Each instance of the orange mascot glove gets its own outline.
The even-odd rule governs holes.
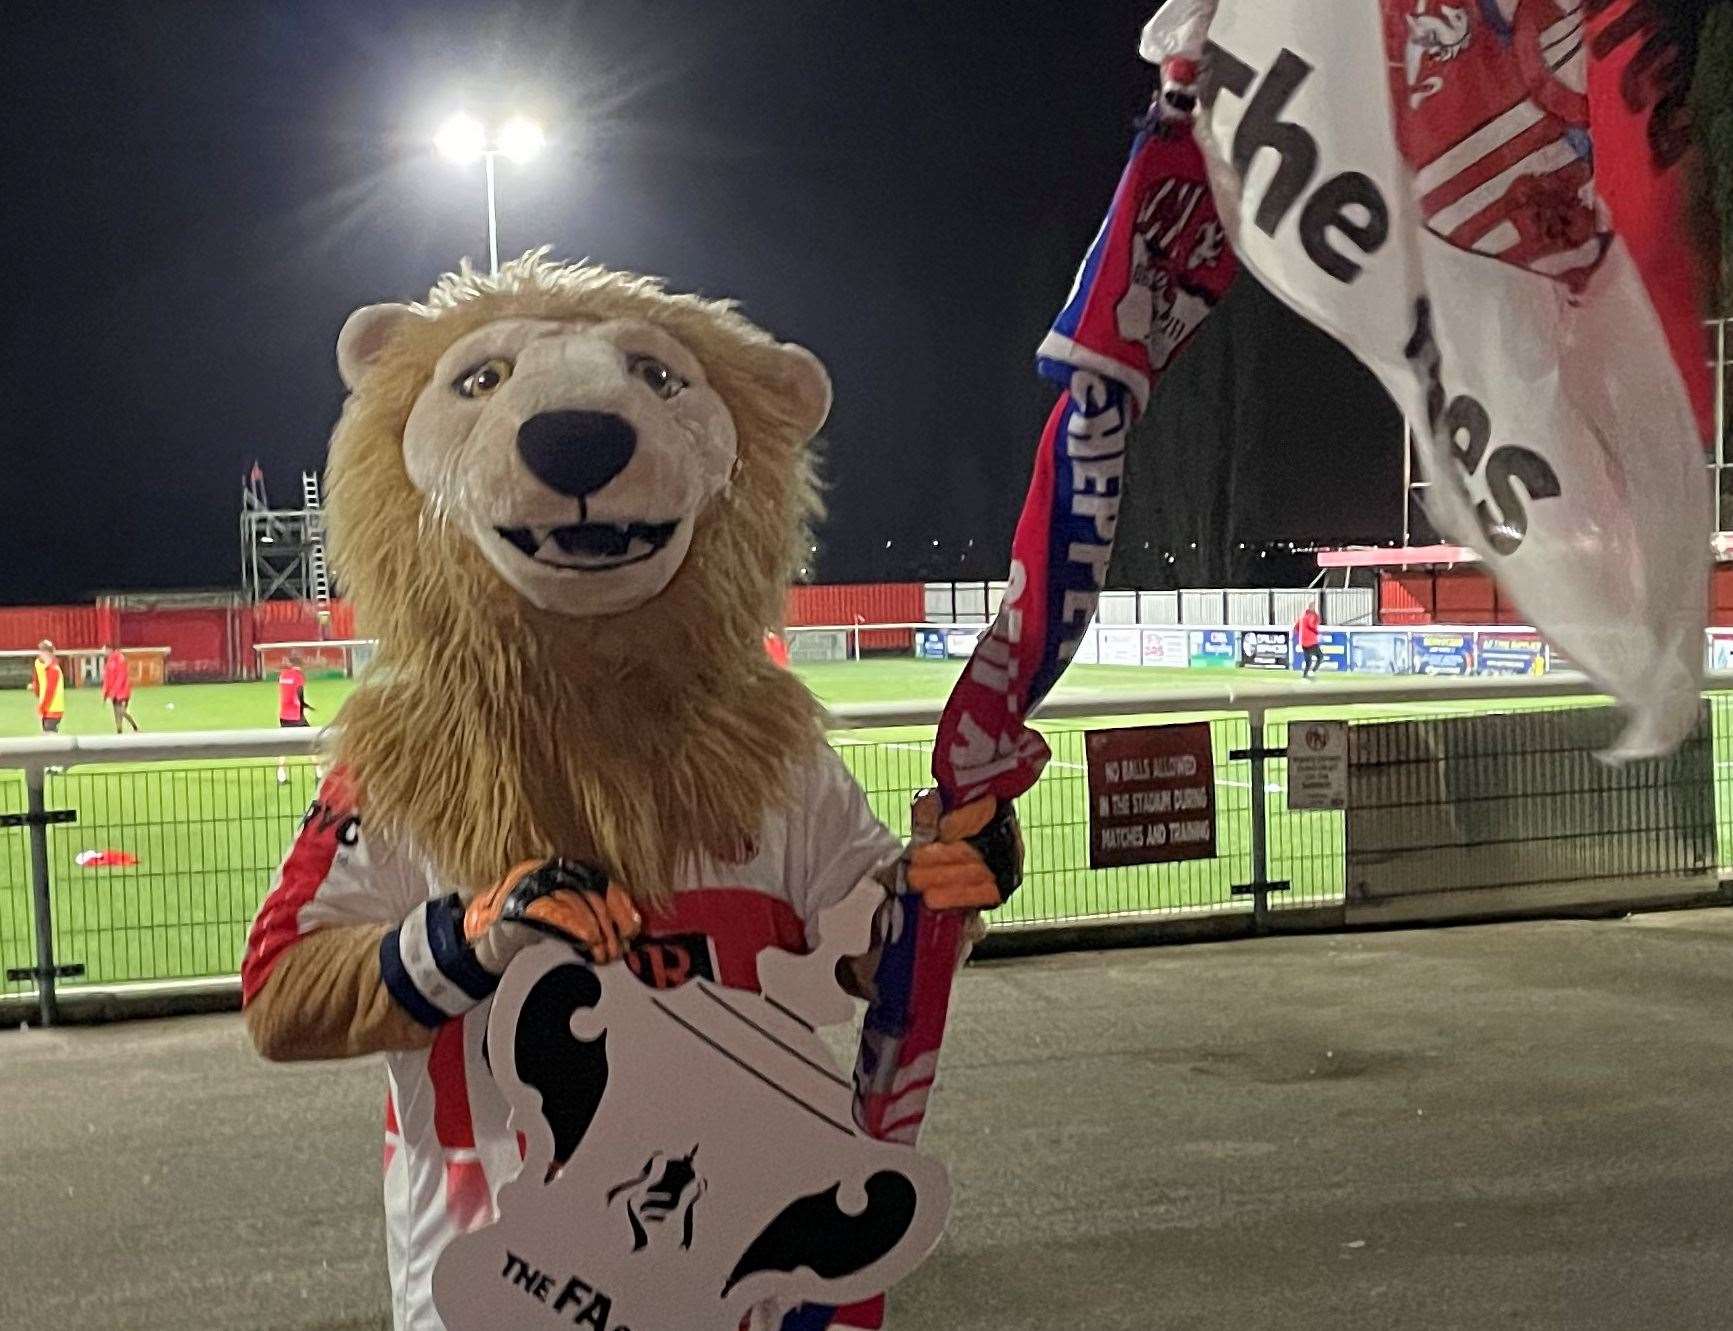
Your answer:
[[[941,816],[938,792],[929,790],[918,795],[913,808],[913,845],[907,859],[904,880],[909,891],[919,895],[929,908],[940,911],[993,909],[1003,904],[1022,883],[1023,841],[1013,806],[987,795]]]
[[[577,861],[554,858],[517,864],[499,883],[472,898],[463,912],[463,933],[481,966],[494,975],[502,974],[509,962],[540,935],[562,938],[582,948],[596,965],[618,960],[642,928],[642,919],[628,892],[599,870]]]

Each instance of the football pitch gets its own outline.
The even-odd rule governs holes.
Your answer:
[[[77,821],[48,828],[56,962],[84,964],[88,982],[109,982],[227,974],[236,970],[246,928],[313,792],[312,763],[302,758],[287,764],[287,782],[279,783],[276,763],[266,760],[82,766],[47,776],[47,807],[75,810]],[[1243,716],[1193,716],[1212,725],[1218,817],[1216,858],[1132,869],[1088,870],[1083,730],[1102,724],[1136,724],[1135,717],[1041,722],[1054,754],[1047,774],[1019,804],[1028,849],[1026,886],[999,915],[1008,924],[1145,912],[1242,908],[1232,889],[1250,878],[1250,766],[1228,754],[1248,741]],[[831,740],[867,791],[875,811],[894,831],[906,835],[910,794],[929,782],[930,726],[833,732]],[[275,725],[275,683],[168,686],[137,691],[132,710],[146,732],[251,729]],[[813,693],[829,704],[943,702],[961,667],[959,662],[873,659],[800,668]],[[1327,811],[1272,819],[1271,876],[1292,881],[1285,902],[1338,901],[1341,889],[1341,816]],[[34,958],[26,834],[22,829],[0,829],[0,965],[29,966]],[[1057,694],[1140,692],[1246,679],[1243,674],[1079,665],[1068,671]],[[112,719],[93,689],[71,690],[62,734],[112,734]],[[0,690],[0,739],[37,734],[31,695]],[[1440,702],[1306,710],[1360,718],[1483,709],[1484,704]],[[315,724],[333,717],[352,682],[314,678],[306,686]],[[23,782],[19,773],[0,770],[0,813],[23,809]],[[1265,775],[1271,810],[1286,810],[1282,763],[1273,761]],[[137,857],[135,866],[103,867],[80,862],[106,850]],[[1278,673],[1257,682],[1291,689],[1300,708],[1308,684]],[[0,983],[0,993],[29,987],[22,980]]]

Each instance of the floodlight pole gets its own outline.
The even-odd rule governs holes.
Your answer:
[[[1403,475],[1402,480],[1402,496],[1403,508],[1401,525],[1402,547],[1409,547],[1411,534],[1411,511],[1413,487],[1412,480],[1412,469],[1414,446],[1412,428],[1404,413]]]
[[[1728,450],[1730,427],[1727,396],[1730,364],[1728,358],[1728,330],[1733,323],[1733,315],[1727,315],[1714,322],[1715,336],[1715,357],[1714,412],[1716,488],[1715,493],[1716,529],[1718,533],[1728,529],[1723,511],[1725,471],[1729,465]]]
[[[484,153],[489,254],[490,258],[490,276],[497,276],[499,271],[498,252],[498,229],[496,204],[495,163],[496,151],[489,150]]]

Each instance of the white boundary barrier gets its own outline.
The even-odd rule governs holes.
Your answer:
[[[1209,684],[1157,690],[1071,691],[1062,687],[1033,714],[1039,720],[1229,712],[1259,715],[1273,711],[1361,705],[1388,705],[1605,696],[1580,675],[1535,678],[1400,677],[1400,683],[1379,678],[1317,679],[1304,684],[1252,677],[1242,685],[1233,676]],[[318,751],[323,729],[264,729],[80,736],[58,735],[0,740],[0,770],[18,770],[28,774],[83,764],[140,764],[210,759],[236,759],[310,755]],[[840,731],[936,725],[943,705],[925,701],[905,703],[859,703],[828,708],[828,730]],[[1709,676],[1705,691],[1733,691],[1733,670]]]
[[[1322,674],[1352,673],[1407,677],[1537,676],[1572,668],[1528,625],[1404,624],[1339,625],[1321,624]],[[1297,668],[1298,650],[1287,625],[1163,624],[1096,621],[1088,625],[1072,663],[1218,670],[1255,668],[1276,671]],[[848,659],[861,660],[863,635],[878,632],[908,632],[917,659],[965,659],[991,624],[984,618],[967,622],[928,621],[787,626],[785,636],[837,634]],[[292,651],[314,654],[342,652],[345,673],[354,676],[372,656],[373,639],[255,643],[255,672],[261,674],[266,655]],[[1733,670],[1733,628],[1711,627],[1705,630],[1705,666],[1715,670]]]

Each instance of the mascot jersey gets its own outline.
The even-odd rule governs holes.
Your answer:
[[[507,1128],[507,1107],[482,1058],[485,1037],[492,979],[476,975],[473,959],[454,946],[448,893],[410,846],[388,844],[367,834],[344,772],[327,777],[253,925],[243,968],[243,996],[251,1003],[286,950],[323,930],[365,924],[387,925],[381,977],[393,1000],[436,1031],[430,1048],[388,1051],[384,1207],[398,1331],[442,1331],[429,1287],[436,1258],[454,1236],[493,1220],[496,1191],[520,1168],[519,1144]],[[627,963],[644,983],[667,988],[697,976],[756,991],[758,954],[768,946],[804,952],[816,916],[842,899],[863,879],[895,862],[901,845],[870,811],[863,792],[827,745],[796,776],[794,807],[768,817],[737,863],[701,860],[677,884],[671,906],[649,916]]]

